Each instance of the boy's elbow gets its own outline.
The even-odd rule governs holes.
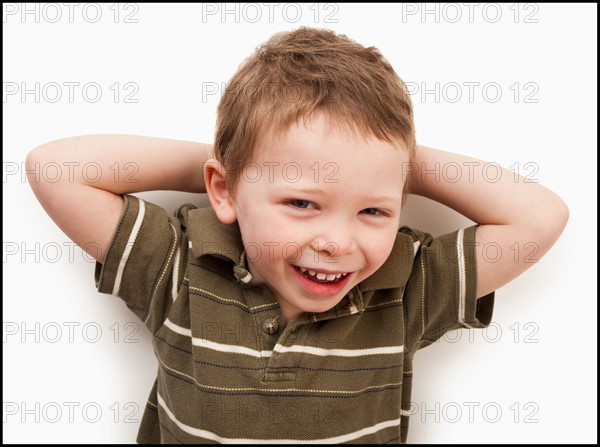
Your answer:
[[[562,222],[562,226],[561,233],[562,231],[566,225],[569,219],[569,209],[566,203],[561,199],[559,199],[560,201],[560,208],[559,212],[561,221]]]
[[[558,238],[565,228],[569,218],[569,209],[567,205],[559,196],[555,196],[554,202],[552,206],[552,217],[551,222],[553,222],[552,226],[554,230],[556,238]]]
[[[25,160],[26,168],[26,172],[28,176],[32,169],[34,169],[36,163],[40,163],[46,156],[47,148],[48,147],[44,144],[36,147],[29,151],[27,155]]]
[[[541,215],[534,233],[539,241],[542,249],[544,252],[552,247],[564,230],[569,218],[569,209],[565,202],[555,194],[552,199],[548,204],[546,208],[546,212]]]
[[[28,183],[37,195],[37,192],[40,188],[57,183],[61,176],[45,176],[46,169],[50,162],[52,167],[56,166],[57,162],[54,158],[53,148],[47,142],[30,150],[25,159],[25,171]]]
[[[33,178],[32,178],[35,171],[36,163],[39,164],[40,156],[39,152],[40,147],[38,146],[30,151],[27,155],[25,161],[25,171],[29,184],[32,185]]]
[[[44,146],[38,146],[30,151],[27,155],[25,161],[25,171],[28,182],[31,187],[35,189],[35,185],[41,182],[43,177],[39,175],[40,169],[44,155]]]

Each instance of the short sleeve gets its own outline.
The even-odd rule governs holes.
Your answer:
[[[98,292],[120,297],[131,311],[139,317],[154,335],[164,322],[171,304],[175,301],[183,279],[182,272],[187,261],[188,251],[188,241],[181,207],[176,213],[177,217],[169,217],[163,208],[132,195],[123,195],[124,208],[103,263],[95,262],[95,281]]]
[[[434,238],[429,234],[406,227],[402,227],[401,231],[410,234],[414,241],[414,258],[413,269],[405,290],[405,316],[407,320],[407,341],[409,348],[416,350],[429,345],[451,330],[461,328],[485,328],[490,324],[494,305],[495,291],[478,299],[476,295],[477,287],[476,236],[477,225],[462,229]]]

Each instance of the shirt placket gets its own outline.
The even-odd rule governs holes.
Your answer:
[[[355,288],[344,297],[340,303],[330,310],[319,314],[308,313],[305,318],[284,326],[282,316],[279,307],[265,311],[253,313],[253,322],[261,352],[270,352],[270,355],[261,356],[261,363],[264,372],[262,382],[276,382],[296,380],[297,371],[301,365],[303,354],[296,351],[289,351],[284,348],[295,346],[304,346],[312,324],[322,321],[345,317],[358,313],[357,304],[361,302],[359,289]],[[260,300],[259,295],[264,299],[264,293],[270,293],[261,286],[254,288],[246,288],[245,293],[250,302],[256,302]],[[279,345],[282,349],[275,349]]]

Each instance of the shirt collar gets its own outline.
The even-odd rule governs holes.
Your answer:
[[[232,224],[222,224],[211,207],[191,209],[188,213],[188,230],[189,238],[193,255],[197,258],[206,255],[210,255],[231,260],[235,265],[239,264],[244,249],[241,237],[239,226],[236,222]]]
[[[405,286],[412,271],[414,256],[414,246],[412,237],[398,230],[393,247],[389,256],[382,266],[373,274],[357,285],[362,292],[381,289],[401,288]]]

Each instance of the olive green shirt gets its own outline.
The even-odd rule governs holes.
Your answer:
[[[267,285],[253,278],[248,271],[238,224],[222,225],[211,208],[182,205],[171,218],[162,208],[131,195],[124,195],[124,210],[103,264],[96,263],[95,280],[99,292],[119,296],[151,331],[159,369],[145,409],[137,441],[141,443],[405,443],[408,429],[414,353],[455,328],[483,328],[490,324],[495,294],[476,300],[475,225],[437,238],[405,226],[399,230],[391,254],[379,270],[353,288],[336,306],[323,313],[305,313],[303,319],[284,326],[278,303]]]

